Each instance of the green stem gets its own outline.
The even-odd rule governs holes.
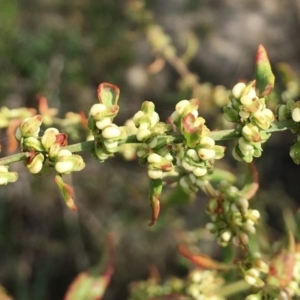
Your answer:
[[[215,141],[219,141],[235,139],[241,136],[241,129],[230,129],[228,130],[211,131],[210,135]],[[291,120],[284,120],[286,121],[281,121],[273,123],[271,128],[266,131],[269,133],[282,131],[294,128],[298,124]],[[69,150],[74,153],[92,149],[94,146],[94,141],[87,141],[85,142],[78,143],[64,147],[64,148]],[[27,158],[27,153],[26,152],[22,153],[19,153],[12,155],[6,157],[0,158],[0,165],[6,165],[23,160]],[[171,135],[162,137],[165,139],[167,138],[167,143],[182,143],[184,140],[183,136],[179,135]],[[126,139],[120,141],[120,144],[133,144],[140,143],[135,136],[130,136]]]
[[[226,285],[219,290],[218,291],[218,295],[220,296],[227,297],[249,289],[252,287],[243,280],[239,280],[239,281]]]

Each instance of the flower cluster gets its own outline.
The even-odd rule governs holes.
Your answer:
[[[136,151],[139,161],[143,165],[147,165],[148,170],[148,174],[151,179],[160,179],[168,173],[172,171],[174,167],[172,161],[174,160],[172,148],[165,133],[170,132],[170,127],[166,124],[159,122],[159,116],[155,110],[155,106],[152,102],[144,101],[140,110],[134,115],[132,119],[136,128],[135,133],[136,139],[142,143],[137,147]]]
[[[252,158],[261,156],[262,151],[261,144],[267,140],[270,135],[265,131],[270,128],[272,123],[275,119],[275,117],[272,111],[266,107],[266,96],[258,97],[255,90],[255,81],[248,83],[248,85],[241,83],[236,84],[233,88],[230,97],[230,102],[224,109],[224,117],[229,121],[238,123],[238,129],[241,129],[242,136],[238,141],[238,143],[233,150],[233,154],[234,158],[240,161],[245,161],[249,163],[254,159]]]
[[[198,117],[198,108],[199,102],[195,99],[189,100],[182,100],[177,104],[171,117],[173,122],[176,126],[177,130],[184,136],[185,140],[181,149],[176,154],[177,167],[176,171],[181,175],[180,184],[184,189],[197,190],[197,187],[202,186],[204,176],[212,170],[214,160],[222,158],[224,155],[224,147],[222,146],[215,145],[215,141],[209,136],[210,131],[205,124],[205,120],[201,117]]]
[[[269,271],[269,266],[262,258],[260,253],[258,252],[254,252],[256,253],[250,254],[243,261],[240,266],[245,281],[250,285],[256,287],[262,287],[266,285],[265,280]]]
[[[212,270],[208,270],[196,269],[189,274],[189,279],[187,285],[185,294],[192,297],[192,299],[199,300],[224,300],[224,297],[218,295],[218,291],[225,283],[223,278],[219,276],[217,272]]]
[[[191,271],[186,279],[181,279],[173,277],[160,284],[158,283],[156,278],[151,278],[147,281],[134,282],[131,286],[131,293],[129,299],[134,300],[151,299],[155,297],[164,297],[169,298],[173,297],[177,299],[177,297],[181,299],[187,297],[194,300],[224,300],[225,298],[218,295],[218,291],[225,283],[224,279],[218,275],[217,271],[196,269]]]
[[[26,166],[32,174],[40,174],[51,167],[55,169],[58,174],[68,174],[74,171],[81,171],[85,166],[84,162],[81,156],[72,153],[66,149],[62,149],[67,143],[67,135],[59,132],[56,128],[50,128],[46,129],[42,136],[39,136],[41,123],[42,124],[43,119],[39,114],[31,118],[27,118],[23,120],[16,132],[16,137],[20,144],[22,150],[29,153],[26,162]]]
[[[125,139],[127,135],[124,127],[119,127],[113,123],[113,119],[116,115],[119,110],[115,107],[108,107],[102,103],[97,103],[92,106],[90,110],[88,121],[88,126],[90,130],[91,130],[95,140],[95,146],[93,154],[98,160],[102,162],[115,153],[119,151],[119,144],[120,140]]]
[[[243,197],[239,189],[233,186],[228,186],[225,184],[221,184],[216,196],[210,199],[206,207],[206,212],[210,215],[213,222],[207,224],[207,228],[218,237],[218,243],[222,246],[227,246],[230,241],[232,241],[236,244],[247,247],[249,238],[248,235],[256,232],[255,226],[260,218],[260,214],[258,210],[253,209],[249,209],[249,201]]]

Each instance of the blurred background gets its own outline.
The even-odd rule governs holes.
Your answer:
[[[90,107],[97,102],[96,91],[99,82],[110,82],[120,87],[120,112],[115,123],[122,124],[138,110],[143,100],[153,101],[162,120],[166,120],[179,100],[196,97],[200,99],[200,113],[205,117],[210,128],[231,128],[219,116],[228,99],[228,92],[238,80],[252,81],[254,74],[254,57],[258,44],[264,44],[277,77],[277,89],[271,99],[271,106],[288,99],[299,100],[300,44],[300,2],[296,0],[244,0],[166,0],[162,1],[126,0],[25,0],[1,0],[0,9],[0,105],[11,109],[25,106],[38,109],[40,96],[47,97],[49,106],[58,109],[58,117],[63,118],[67,112],[83,112],[87,115]],[[169,276],[185,276],[192,266],[178,256],[176,244],[185,243],[217,258],[221,255],[212,235],[203,229],[208,219],[204,211],[206,197],[200,193],[192,200],[180,190],[166,188],[162,197],[162,213],[155,227],[147,227],[151,214],[147,198],[148,180],[145,170],[135,161],[128,162],[119,156],[102,164],[94,162],[89,153],[82,153],[87,165],[84,170],[69,177],[67,182],[73,185],[78,212],[69,211],[65,206],[51,174],[47,174],[41,179],[30,176],[22,163],[12,164],[11,169],[19,173],[19,181],[0,189],[0,284],[4,286],[13,299],[38,300],[62,299],[69,285],[77,274],[99,263],[104,251],[105,240],[108,233],[114,233],[116,254],[116,269],[104,299],[109,300],[129,298],[129,282],[146,279],[154,267],[163,279]],[[288,154],[294,137],[289,132],[275,134],[266,145],[263,157],[256,160],[262,189],[252,203],[265,213],[264,218],[271,227],[271,236],[276,240],[283,232],[282,209],[295,210],[299,203],[299,168],[293,164]],[[227,157],[219,165],[234,173],[243,172],[243,168]],[[70,142],[85,141],[84,129],[70,136]],[[2,156],[7,156],[5,130],[1,131]],[[232,142],[224,143],[230,152]]]

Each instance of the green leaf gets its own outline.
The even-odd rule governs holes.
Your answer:
[[[269,95],[274,87],[275,77],[272,71],[271,67],[266,50],[265,49],[262,45],[259,45],[256,54],[256,68],[255,72],[256,84],[257,87],[259,92],[259,96]]]
[[[59,174],[58,173],[55,177],[55,181],[59,188],[61,192],[65,202],[68,207],[72,210],[76,211],[77,209],[77,208],[72,197],[73,193],[73,191],[72,187],[65,183],[63,180],[62,176]]]
[[[149,198],[150,204],[152,211],[152,219],[148,226],[150,226],[154,225],[158,218],[160,211],[160,204],[159,197],[162,191],[163,186],[162,183],[162,179],[151,179],[150,181]]]
[[[99,85],[97,91],[99,102],[103,104],[108,108],[112,106],[117,105],[120,93],[120,92],[119,88],[115,85],[108,83],[104,82]]]

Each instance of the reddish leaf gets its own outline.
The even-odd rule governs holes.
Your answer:
[[[259,182],[257,169],[253,163],[251,163],[247,165],[247,170],[246,177],[244,185],[244,187],[241,192],[244,198],[248,200],[250,200],[256,193],[259,187]]]
[[[106,290],[109,283],[114,272],[114,264],[115,266],[114,258],[113,239],[112,235],[109,235],[107,240],[108,250],[108,259],[104,270],[98,268],[93,271],[80,273],[74,280],[71,284],[65,296],[64,300],[101,300]]]
[[[198,267],[203,268],[218,270],[226,270],[231,269],[235,266],[232,266],[228,264],[223,264],[218,262],[214,260],[208,256],[203,254],[195,254],[192,252],[187,248],[185,246],[179,245],[178,248],[179,253],[183,256],[191,261],[198,266]]]
[[[159,197],[162,191],[162,180],[160,179],[152,179],[150,180],[149,197],[150,203],[152,210],[152,219],[150,223],[149,222],[149,226],[153,226],[157,220],[160,212],[160,204]]]
[[[269,273],[267,279],[268,284],[283,288],[287,286],[291,280],[293,276],[293,271],[295,263],[295,253],[296,249],[295,240],[292,234],[293,233],[289,233],[289,238],[288,247],[280,250],[274,257],[271,262],[269,269]]]
[[[256,57],[256,68],[255,73],[256,75],[257,87],[259,91],[260,96],[269,95],[274,87],[275,77],[272,71],[271,67],[266,50],[265,49],[262,45],[259,45],[257,50]]]
[[[108,83],[104,82],[99,85],[97,90],[98,96],[99,101],[107,107],[109,107],[113,105],[117,105],[120,93],[120,92],[119,88],[115,85]]]
[[[6,132],[7,133],[8,141],[8,150],[7,148],[8,153],[11,153],[15,151],[18,147],[18,142],[15,137],[15,133],[21,122],[21,120],[11,120],[9,123],[9,125]]]
[[[55,177],[55,181],[59,188],[61,192],[65,202],[68,207],[72,210],[76,211],[77,209],[77,208],[72,197],[73,195],[73,191],[72,187],[65,183],[63,180],[61,175],[57,174]]]

